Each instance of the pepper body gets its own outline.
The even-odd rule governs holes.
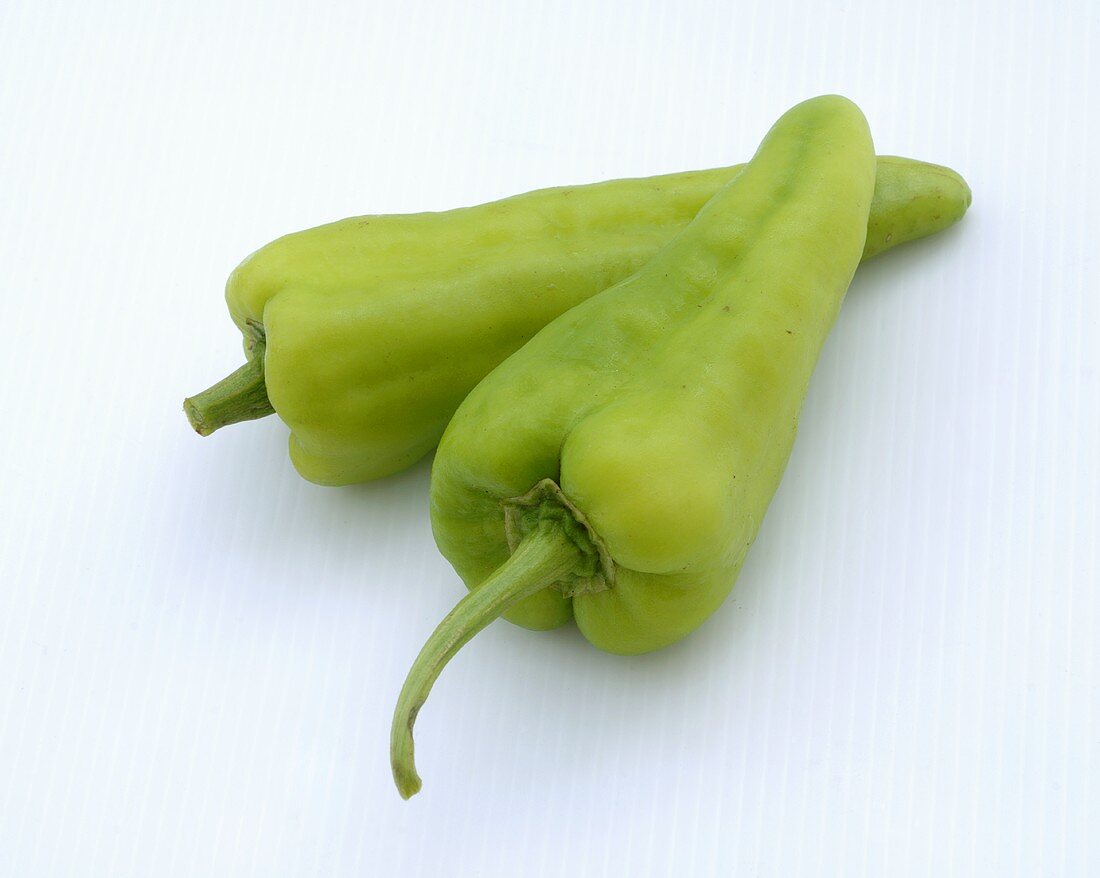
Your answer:
[[[701,211],[691,225],[638,273],[557,319],[483,381],[460,408],[439,447],[432,472],[431,511],[436,542],[469,587],[477,585],[510,556],[506,510],[546,480],[555,483],[614,562],[614,571],[594,587],[571,597],[551,587],[511,608],[506,617],[532,628],[554,627],[568,620],[571,608],[584,635],[599,647],[616,653],[637,653],[665,646],[693,628],[721,602],[759,525],[789,453],[806,384],[863,248],[876,167],[864,160],[871,140],[861,113],[843,98],[821,98],[795,108],[776,125],[753,164]],[[826,138],[838,141],[835,149],[810,148]]]
[[[633,273],[687,226],[706,201],[744,166],[739,166],[538,191],[474,207],[438,213],[357,217],[285,236],[254,253],[232,273],[225,292],[230,313],[244,335],[248,366],[184,404],[194,427],[204,435],[225,424],[277,412],[290,428],[289,452],[296,469],[309,481],[332,486],[372,480],[409,467],[435,447],[454,411],[478,381],[557,316]],[[950,169],[902,158],[881,157],[864,258],[950,226],[962,216],[971,200],[966,183]]]
[[[776,123],[749,165],[706,204],[686,229],[632,276],[559,317],[482,381],[461,405],[440,443],[431,474],[431,516],[436,543],[471,590],[426,642],[399,697],[390,741],[394,778],[406,798],[420,789],[412,758],[412,723],[442,665],[481,628],[500,615],[532,628],[552,628],[572,617],[588,641],[609,653],[634,654],[665,647],[701,625],[730,591],[780,480],[793,443],[802,401],[819,353],[863,252],[876,173],[871,137],[861,111],[846,99],[828,95],[799,104]]]

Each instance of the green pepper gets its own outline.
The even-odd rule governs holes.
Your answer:
[[[437,545],[471,590],[436,629],[416,659],[397,701],[391,733],[391,761],[397,788],[406,799],[421,788],[413,760],[412,725],[442,667],[479,631],[500,615],[530,628],[549,629],[573,619],[587,640],[610,653],[637,654],[666,646],[694,630],[722,603],[733,584],[785,469],[810,375],[863,252],[877,168],[871,138],[862,112],[844,97],[824,96],[797,105],[776,123],[747,167],[707,203],[685,230],[636,273],[556,319],[482,381],[459,407],[439,446],[431,476],[431,518]]]
[[[706,201],[743,166],[538,191],[483,205],[441,213],[353,218],[282,237],[246,259],[228,278],[226,297],[233,320],[243,332],[248,363],[236,372],[184,404],[194,428],[204,436],[227,424],[277,412],[290,428],[289,455],[299,472],[314,483],[339,485],[372,480],[410,466],[434,448],[458,405],[476,383],[552,319],[637,270],[690,221]],[[966,183],[950,169],[901,158],[881,157],[864,258],[950,226],[963,215],[971,199]]]

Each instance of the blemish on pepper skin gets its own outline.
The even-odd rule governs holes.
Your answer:
[[[722,310],[725,312],[730,312],[730,306],[728,305],[725,306],[724,305]]]
[[[892,233],[893,232],[889,233],[885,236],[885,243],[889,243],[892,239]]]
[[[786,330],[785,330],[788,335],[792,335],[793,333],[793,331],[789,329],[788,329]]]

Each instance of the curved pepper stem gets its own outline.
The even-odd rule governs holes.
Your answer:
[[[463,598],[431,634],[412,665],[398,699],[391,728],[390,754],[393,777],[401,796],[406,800],[421,789],[421,781],[415,769],[413,727],[417,715],[441,671],[458,650],[514,603],[552,585],[570,573],[584,558],[583,551],[554,523],[544,522],[522,540],[508,560],[487,579]]]
[[[271,414],[275,411],[268,397],[264,372],[265,341],[261,336],[251,342],[251,356],[247,363],[225,378],[195,396],[185,399],[183,407],[189,421],[196,432],[203,436],[207,436],[224,426],[243,421],[261,418]]]

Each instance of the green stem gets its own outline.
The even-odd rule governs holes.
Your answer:
[[[228,376],[195,396],[185,399],[183,408],[192,426],[199,435],[207,436],[224,426],[243,421],[261,418],[271,414],[275,411],[268,397],[264,372],[265,341],[261,336],[253,340],[248,362]]]
[[[458,650],[514,603],[554,584],[584,561],[584,552],[555,524],[546,520],[524,538],[506,562],[481,584],[462,599],[433,632],[414,661],[398,698],[391,728],[391,764],[394,780],[402,797],[407,800],[421,789],[421,781],[416,771],[414,758],[413,727],[416,717],[441,671]]]

